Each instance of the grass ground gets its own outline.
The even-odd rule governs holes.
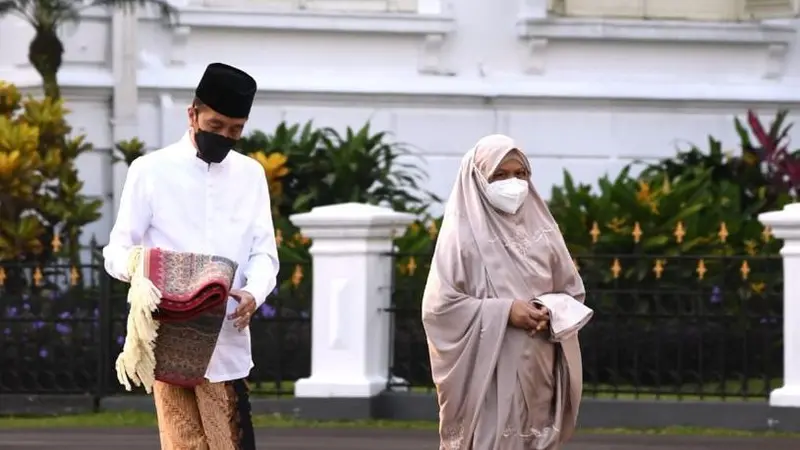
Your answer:
[[[712,382],[705,381],[701,383],[685,383],[678,385],[667,385],[659,387],[647,386],[625,385],[592,384],[588,383],[584,386],[584,398],[637,400],[675,400],[698,401],[765,401],[770,391],[782,385],[782,380],[778,379],[769,380],[754,378],[753,379],[731,380]],[[289,381],[267,382],[253,385],[253,397],[288,398],[293,396],[294,382]],[[434,393],[434,386],[413,386],[408,389],[416,393]]]
[[[156,419],[154,414],[139,412],[120,412],[46,417],[0,417],[0,429],[77,428],[155,427]],[[254,417],[255,426],[263,428],[377,428],[396,429],[436,430],[437,424],[431,421],[396,421],[374,420],[350,421],[317,421],[301,420],[278,415],[259,415]],[[761,432],[734,430],[685,427],[669,427],[661,429],[582,429],[580,433],[595,434],[636,434],[659,435],[687,435],[745,437],[796,437],[800,438],[800,434],[769,431]]]

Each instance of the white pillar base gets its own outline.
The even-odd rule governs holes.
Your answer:
[[[769,403],[771,407],[800,407],[800,386],[786,386],[773,390],[770,394]]]
[[[296,381],[294,389],[296,397],[317,398],[368,398],[373,397],[384,391],[387,385],[387,381],[385,378],[365,379],[358,380],[348,379],[347,381],[313,376]]]
[[[759,219],[763,224],[772,228],[773,235],[778,239],[782,239],[784,243],[781,253],[783,260],[783,307],[784,374],[783,378],[785,385],[771,392],[769,404],[773,407],[794,408],[800,408],[800,332],[796,325],[800,319],[800,279],[796,276],[800,269],[800,203],[785,205],[783,210],[759,214]]]
[[[309,251],[312,257],[313,270],[311,375],[295,383],[295,396],[301,398],[370,398],[386,390],[389,372],[391,348],[391,317],[385,310],[391,306],[392,258],[387,255],[393,249],[393,237],[404,230],[416,218],[411,215],[372,205],[349,203],[316,207],[311,212],[290,216],[291,220],[312,243]]]

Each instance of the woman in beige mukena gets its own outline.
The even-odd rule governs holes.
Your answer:
[[[482,139],[463,158],[457,180],[448,201],[423,300],[423,322],[428,341],[433,379],[437,388],[440,416],[440,450],[499,450],[560,449],[574,432],[582,390],[582,360],[576,331],[563,338],[554,338],[552,332],[558,309],[550,309],[535,301],[542,294],[558,293],[583,308],[584,286],[552,215],[530,181],[531,172],[528,160],[509,137],[492,134]]]

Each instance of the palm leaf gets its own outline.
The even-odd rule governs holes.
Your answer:
[[[1,17],[7,14],[15,14],[20,16],[30,23],[35,23],[32,14],[31,16],[32,6],[32,0],[0,0],[0,17]]]
[[[155,7],[158,11],[161,18],[168,23],[176,23],[178,19],[178,10],[166,0],[92,0],[86,7],[95,7],[97,6],[109,8],[119,8],[130,11],[138,7],[142,8]]]
[[[0,0],[0,16],[7,14],[11,12],[20,10],[20,1],[10,0]]]

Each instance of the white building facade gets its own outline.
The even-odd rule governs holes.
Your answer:
[[[498,132],[517,138],[533,161],[535,182],[545,196],[567,168],[578,181],[592,182],[605,173],[613,174],[632,160],[666,157],[688,141],[702,145],[711,134],[734,149],[737,140],[731,119],[752,107],[768,118],[777,108],[796,108],[800,102],[800,50],[797,37],[799,0],[186,0],[174,3],[180,11],[179,26],[166,26],[149,10],[134,14],[89,10],[80,24],[62,30],[66,51],[59,78],[75,131],[85,133],[98,149],[108,149],[119,140],[137,137],[153,149],[178,140],[187,127],[186,108],[206,64],[217,60],[238,66],[255,76],[260,88],[249,127],[270,132],[280,121],[303,122],[312,119],[320,126],[359,127],[370,119],[374,130],[389,130],[397,141],[408,143],[424,155],[430,177],[428,188],[446,198],[462,155],[482,135]],[[35,91],[41,80],[27,61],[27,47],[33,32],[25,21],[9,16],[0,21],[0,78]],[[80,161],[87,194],[107,199],[103,219],[86,230],[105,242],[125,173],[124,166],[111,167],[108,151],[99,150]]]

